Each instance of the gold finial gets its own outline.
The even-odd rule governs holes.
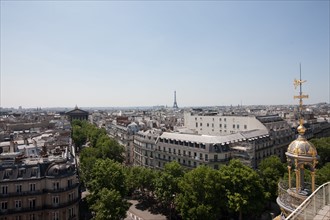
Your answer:
[[[297,129],[299,134],[303,135],[305,133],[306,129],[303,125],[304,120],[303,119],[302,115],[303,105],[303,99],[306,98],[306,99],[310,96],[302,94],[302,84],[308,81],[304,80],[302,80],[301,77],[301,63],[300,66],[300,80],[294,79],[294,84],[295,90],[299,85],[300,91],[298,96],[294,96],[294,99],[299,99],[299,124],[298,129]]]

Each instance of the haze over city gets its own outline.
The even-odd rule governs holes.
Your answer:
[[[0,107],[26,107],[123,106],[134,106],[173,105],[173,92],[177,91],[178,106],[246,105],[261,104],[265,105],[288,104],[297,104],[292,96],[298,93],[293,86],[293,80],[299,77],[299,64],[302,64],[302,78],[308,81],[302,89],[311,97],[305,103],[329,102],[330,93],[329,46],[329,1],[255,1],[206,1],[136,1],[68,1],[1,1],[1,32]]]

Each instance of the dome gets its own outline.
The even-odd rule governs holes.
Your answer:
[[[72,174],[70,173],[74,172],[74,167],[69,164],[64,164],[66,163],[59,164],[55,163],[51,165],[50,166],[47,171],[47,175],[50,176],[58,176]]]
[[[317,155],[317,151],[314,145],[307,140],[303,135],[299,135],[297,139],[292,142],[291,143],[288,148],[287,153],[298,156],[312,157],[316,157]]]

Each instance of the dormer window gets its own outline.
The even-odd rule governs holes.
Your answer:
[[[31,170],[31,177],[36,177],[37,175],[37,169],[39,168],[33,167]]]
[[[9,179],[9,177],[12,173],[12,170],[10,169],[6,169],[4,175],[4,179]]]
[[[25,173],[25,168],[19,168],[18,173],[18,178],[22,178]]]
[[[57,175],[59,171],[58,170],[56,167],[54,170],[54,174]]]

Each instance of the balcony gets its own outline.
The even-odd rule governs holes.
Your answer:
[[[68,207],[77,203],[81,200],[80,199],[79,197],[69,202],[57,204],[58,205],[46,205],[31,207],[24,207],[17,209],[10,209],[4,210],[0,212],[2,214],[17,214],[21,213],[34,212],[34,213],[40,211],[54,210]]]
[[[0,198],[16,197],[17,196],[24,196],[39,195],[43,194],[43,191],[41,190],[36,190],[32,191],[27,191],[17,192],[13,192],[5,194],[0,194]]]
[[[43,189],[43,192],[48,193],[58,193],[68,191],[72,189],[77,188],[79,185],[79,183],[74,183],[76,184],[72,184],[71,186],[55,189]]]
[[[327,182],[319,187],[294,210],[286,219],[286,220],[303,219],[330,219],[330,182]]]
[[[290,213],[294,211],[299,205],[303,203],[303,202],[311,192],[311,185],[307,183],[304,190],[300,193],[296,193],[296,188],[293,187],[289,188],[288,182],[282,181],[280,181],[278,185],[278,193],[277,204],[287,212],[285,213]],[[294,185],[293,183],[292,186]]]

